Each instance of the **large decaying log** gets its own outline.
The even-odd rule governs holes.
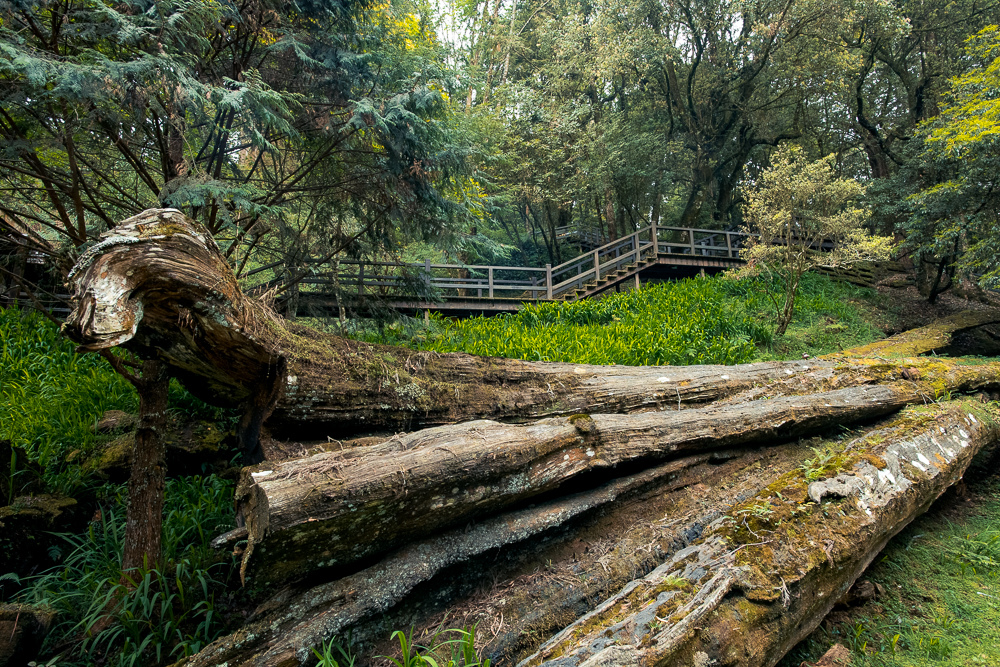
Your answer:
[[[364,431],[408,430],[376,444],[259,465],[244,471],[236,496],[242,528],[217,541],[230,546],[246,538],[242,573],[255,596],[270,595],[243,629],[212,644],[186,663],[189,667],[309,664],[313,645],[351,631],[362,649],[392,627],[433,626],[448,608],[492,628],[485,647],[499,664],[593,667],[600,665],[772,665],[817,623],[888,539],[962,474],[974,454],[997,440],[996,408],[965,401],[935,402],[959,392],[1000,387],[1000,365],[912,356],[942,348],[957,331],[1000,320],[995,312],[963,314],[879,343],[826,358],[736,366],[628,368],[526,362],[372,346],[289,324],[243,293],[211,237],[176,210],[147,211],[117,226],[81,258],[71,277],[76,303],[65,330],[88,350],[124,344],[146,357],[157,357],[196,394],[215,404],[243,406],[238,434],[249,455],[258,457],[263,422],[279,435],[341,437]],[[822,460],[795,439],[852,424],[869,432],[852,440],[826,440]]]
[[[269,589],[274,585],[305,577],[318,568],[345,565],[379,554],[415,537],[495,512],[556,489],[583,475],[613,474],[616,467],[631,464],[645,465],[690,452],[785,440],[829,428],[874,419],[913,403],[923,403],[932,393],[930,372],[925,368],[923,380],[857,387],[686,410],[625,415],[584,415],[540,420],[529,425],[508,425],[484,420],[433,428],[393,438],[383,444],[344,452],[325,452],[311,457],[245,470],[237,494],[238,516],[248,530],[249,545],[244,554],[243,571],[254,589]],[[971,389],[1000,382],[1000,366],[988,363],[977,367],[940,365],[947,369],[932,376],[948,390]]]
[[[642,579],[636,580],[545,643],[538,652],[519,663],[523,667],[629,666],[634,665],[772,665],[819,623],[892,536],[922,512],[962,475],[976,453],[998,439],[997,412],[967,402],[950,406],[935,406],[903,423],[872,434],[847,449],[835,475],[806,485],[802,471],[793,471],[713,524],[697,543],[678,552]]]
[[[727,383],[717,382],[725,367],[677,369],[671,382],[663,382],[660,369],[608,368],[566,364],[541,364],[460,354],[442,355],[351,341],[285,322],[244,294],[213,240],[200,226],[173,209],[149,210],[119,224],[81,257],[70,276],[75,308],[66,321],[65,332],[89,351],[123,344],[145,356],[161,358],[192,392],[215,405],[246,405],[250,441],[264,417],[279,436],[291,431],[300,439],[310,433],[343,437],[357,431],[414,428],[477,418],[526,418],[589,411],[620,412],[685,402],[705,402],[781,375],[790,364],[774,363],[753,364],[733,370]]]
[[[200,226],[173,209],[155,209],[121,222],[80,258],[70,277],[75,307],[64,330],[88,351],[124,344],[145,356],[161,358],[191,391],[212,404],[245,406],[239,435],[248,451],[256,448],[259,428],[265,418],[278,437],[345,437],[357,432],[407,430],[473,419],[520,420],[580,413],[622,413],[709,402],[810,369],[836,369],[842,360],[758,363],[739,366],[652,367],[644,368],[532,362],[416,351],[351,341],[285,322],[252,299],[245,297],[214,241]],[[910,346],[909,355],[946,344],[949,334],[999,318],[994,314],[950,323]],[[874,381],[860,370],[852,375],[858,384]]]
[[[214,644],[188,663],[187,667],[198,667],[225,662],[260,665],[298,664],[308,660],[310,648],[370,617],[386,612],[417,587],[449,567],[493,550],[521,542],[567,522],[580,515],[610,503],[628,493],[662,480],[661,491],[684,486],[688,481],[683,473],[709,462],[724,461],[735,453],[717,452],[686,457],[602,484],[591,490],[562,497],[528,508],[498,515],[475,524],[406,545],[374,566],[295,595],[285,592],[264,604],[264,608],[277,608],[274,612],[257,617],[237,633]]]
[[[770,665],[816,625],[888,540],[962,474],[973,456],[996,441],[998,409],[973,400],[911,407],[855,438],[694,455],[615,479],[589,491],[558,498],[417,541],[354,574],[300,592],[285,590],[267,602],[245,628],[216,642],[186,663],[186,667],[308,664],[309,647],[350,632],[363,651],[365,640],[423,618],[431,627],[442,619],[433,607],[404,603],[421,582],[437,596],[449,594],[450,582],[479,576],[492,583],[488,592],[461,593],[444,603],[453,619],[472,607],[481,626],[500,628],[484,647],[498,664],[607,665]],[[475,559],[500,548],[529,553],[527,566],[498,570],[494,557]],[[573,524],[596,507],[601,517]],[[446,569],[464,560],[472,561],[466,570]],[[545,563],[548,579],[532,563]],[[827,452],[819,458],[809,445]]]

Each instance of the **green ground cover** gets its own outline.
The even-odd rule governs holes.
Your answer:
[[[106,410],[114,409],[135,412],[138,404],[137,396],[129,383],[114,371],[106,361],[94,354],[82,355],[74,353],[74,344],[61,335],[57,327],[36,312],[0,308],[0,440],[7,440],[26,454],[30,461],[40,464],[47,490],[71,493],[83,483],[81,466],[71,464],[72,460],[81,459],[99,443],[99,437],[91,428]],[[18,462],[14,461],[12,467],[17,475]]]
[[[720,276],[644,285],[642,289],[609,295],[601,299],[526,305],[519,313],[457,320],[435,317],[429,326],[414,318],[382,326],[360,323],[348,328],[347,334],[371,342],[400,345],[441,352],[465,351],[472,354],[534,360],[600,364],[648,365],[735,364],[758,360],[820,355],[883,338],[875,317],[881,299],[875,291],[837,282],[818,274],[807,274],[803,281],[792,326],[784,337],[773,337],[773,308],[767,297],[763,280]]]
[[[36,576],[21,579],[11,573],[0,572],[0,596],[20,590],[17,600],[48,605],[58,611],[57,624],[46,640],[46,657],[59,656],[59,667],[166,665],[198,650],[226,629],[225,612],[236,570],[231,558],[210,548],[210,539],[234,526],[233,483],[213,475],[168,479],[163,520],[164,563],[123,577],[121,565],[125,518],[125,484],[109,484],[81,463],[115,436],[95,433],[92,427],[107,409],[135,412],[139,401],[131,385],[98,356],[75,354],[73,343],[61,336],[57,326],[34,312],[0,308],[0,441],[10,442],[9,461],[0,461],[5,476],[3,505],[22,493],[55,493],[75,497],[98,509],[84,533],[56,535],[48,554],[58,565]],[[229,415],[203,404],[174,383],[170,392],[170,409],[180,417],[223,420]]]
[[[20,601],[48,606],[58,612],[56,625],[45,639],[44,655],[60,655],[59,667],[87,667],[94,665],[125,667],[169,664],[193,654],[227,630],[224,611],[233,594],[226,591],[238,588],[237,565],[230,554],[221,554],[210,547],[211,538],[234,527],[233,483],[214,476],[167,479],[163,526],[163,565],[122,574],[126,501],[124,484],[106,489],[99,516],[82,535],[62,535],[61,564],[36,577],[28,579]]]

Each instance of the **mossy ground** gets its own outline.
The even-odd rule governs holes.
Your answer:
[[[890,665],[946,667],[1000,665],[1000,479],[994,475],[968,484],[965,495],[949,491],[932,509],[895,537],[862,577],[880,585],[884,593],[860,607],[835,610],[817,630],[785,657],[778,667],[797,667],[804,661],[814,661],[837,641],[851,649],[855,667],[881,667]]]

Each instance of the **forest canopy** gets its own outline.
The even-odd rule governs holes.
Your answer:
[[[30,234],[42,251],[60,256],[64,267],[101,232],[148,207],[175,207],[202,223],[221,243],[239,275],[276,261],[275,278],[291,283],[307,274],[306,258],[443,259],[542,266],[574,256],[556,229],[571,228],[608,242],[650,223],[736,230],[744,223],[745,195],[782,145],[796,146],[810,161],[831,155],[837,176],[866,185],[870,232],[903,235],[930,298],[962,275],[994,278],[997,248],[984,232],[997,220],[996,182],[997,0],[916,3],[861,0],[763,0],[759,2],[462,0],[433,4],[420,0],[183,2],[68,0],[0,1],[0,223],[8,235]]]

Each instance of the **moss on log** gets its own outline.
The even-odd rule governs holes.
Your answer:
[[[208,232],[174,209],[152,209],[120,223],[82,256],[69,276],[74,306],[64,329],[85,350],[97,351],[121,344],[148,358],[159,357],[193,394],[217,406],[244,405],[246,414],[240,435],[248,449],[256,446],[257,430],[265,419],[278,436],[328,435],[342,438],[358,432],[406,430],[479,418],[522,420],[583,412],[629,412],[686,404],[702,404],[782,376],[796,363],[770,362],[737,367],[641,368],[526,362],[458,354],[439,354],[363,343],[329,335],[284,320],[241,291],[233,273]]]
[[[965,311],[939,319],[929,325],[906,331],[883,340],[825,356],[824,359],[863,358],[892,358],[913,357],[949,347],[954,334],[982,326],[1000,322],[1000,311],[992,309]]]
[[[962,475],[976,453],[997,441],[999,410],[969,400],[911,410],[894,423],[850,444],[822,479],[809,483],[806,470],[790,470],[759,494],[745,501],[714,523],[697,542],[675,554],[648,575],[634,581],[546,642],[536,653],[519,663],[520,667],[550,667],[713,664],[754,666],[775,664],[793,645],[810,633],[891,538],[924,510]],[[809,491],[825,486],[820,503],[810,502]]]

